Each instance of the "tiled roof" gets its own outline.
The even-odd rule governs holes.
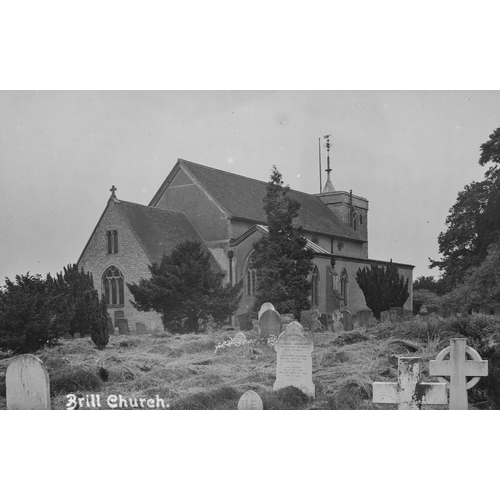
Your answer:
[[[179,159],[178,164],[192,174],[197,180],[231,217],[249,220],[259,223],[266,223],[266,215],[263,208],[263,200],[266,194],[267,182],[257,180]],[[290,190],[290,196],[296,199],[301,205],[295,224],[302,226],[304,230],[362,241],[365,241],[364,238],[343,222],[315,196],[295,190]]]
[[[203,241],[199,234],[184,213],[169,211],[120,200],[115,205],[120,213],[126,220],[152,262],[160,262],[164,253],[170,254],[173,248],[180,242],[187,239],[199,241]]]

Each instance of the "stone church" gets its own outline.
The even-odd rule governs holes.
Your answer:
[[[225,272],[225,281],[234,283],[244,279],[243,297],[236,315],[248,311],[253,302],[256,288],[256,274],[252,267],[252,244],[267,231],[263,200],[266,194],[267,182],[250,178],[179,159],[151,201],[147,206],[118,199],[114,188],[105,208],[78,261],[78,267],[93,274],[95,286],[106,299],[111,318],[127,318],[132,331],[138,321],[144,323],[148,329],[162,329],[161,320],[159,314],[139,312],[130,303],[133,298],[126,285],[150,276],[148,265],[160,261],[164,253],[169,254],[179,242],[188,239],[201,241],[213,256],[213,264]],[[328,179],[320,194],[312,194],[291,190],[290,195],[301,203],[297,224],[301,225],[309,246],[314,252],[314,267],[311,276],[312,286],[311,301],[314,309],[329,313],[337,309],[347,309],[353,314],[366,307],[364,296],[355,279],[356,271],[364,266],[388,264],[382,261],[368,259],[368,200],[349,192],[335,190],[330,180],[328,171]],[[412,310],[412,265],[398,264],[399,273],[410,280],[410,296],[404,307]]]

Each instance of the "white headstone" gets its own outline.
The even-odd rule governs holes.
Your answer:
[[[267,302],[262,304],[260,309],[258,313],[258,318],[260,321],[260,318],[263,312],[264,312],[267,310],[275,310],[275,309],[272,303]]]
[[[241,397],[238,403],[238,410],[263,410],[263,404],[262,400],[259,395],[255,391],[249,390],[244,393]]]
[[[398,404],[398,410],[420,410],[421,404],[447,404],[447,397],[446,384],[442,383],[424,383],[420,382],[420,358],[413,357],[405,358],[402,357],[398,359],[398,382],[377,382],[373,383],[373,403],[393,403]]]
[[[273,309],[269,309],[264,311],[260,317],[259,321],[260,337],[266,339],[273,335],[277,337],[281,334],[282,321],[281,317],[278,312]]]
[[[7,410],[51,410],[50,397],[50,386],[48,373],[42,361],[36,356],[29,354],[24,354],[15,357],[9,365],[6,372],[6,388]]]
[[[478,383],[480,377],[487,376],[488,372],[488,361],[483,361],[477,351],[466,345],[467,341],[465,338],[454,338],[450,340],[450,346],[442,350],[437,356],[435,361],[430,361],[429,366],[429,372],[431,376],[437,376],[440,381],[448,384],[450,393],[449,410],[468,410],[468,403],[467,390],[471,388]],[[474,360],[468,360],[465,355],[469,354]],[[444,359],[449,353],[450,359],[444,362]],[[466,377],[474,377],[467,382]],[[449,377],[449,381],[444,378],[445,376]]]
[[[293,386],[298,388],[311,397],[315,397],[315,387],[312,380],[312,357],[313,345],[312,341],[305,333],[301,324],[295,321],[287,325],[286,329],[279,337],[274,347],[277,352],[277,376],[273,388],[275,390],[289,386]]]
[[[233,339],[234,342],[237,343],[245,343],[247,339],[245,334],[242,332],[238,332]]]

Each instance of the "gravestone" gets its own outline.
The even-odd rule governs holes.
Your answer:
[[[391,382],[375,382],[372,384],[373,388],[373,403],[394,403],[398,404],[398,410],[420,410],[422,404],[447,404],[447,392],[445,383],[424,383],[420,382],[420,358],[412,357],[407,358],[401,357],[398,360],[398,379],[397,383]]]
[[[7,410],[51,410],[50,395],[50,388],[49,375],[42,361],[36,356],[29,354],[24,354],[15,357],[8,366],[5,379],[6,387]]]
[[[111,318],[111,317],[108,316],[107,319],[107,326],[109,335],[112,335],[114,332],[113,322]]]
[[[114,321],[116,325],[119,330],[119,334],[124,334],[128,335],[130,333],[128,324],[128,320],[123,318],[118,318]]]
[[[354,323],[359,325],[360,326],[373,326],[377,323],[375,318],[371,310],[366,308],[367,309],[362,309],[358,310],[354,316]]]
[[[344,331],[344,329],[342,321],[342,315],[340,311],[339,310],[335,310],[332,314],[332,323],[331,327],[333,330],[333,332],[340,332]]]
[[[390,308],[391,321],[396,322],[401,322],[405,320],[406,319],[405,314],[405,309],[402,307],[394,307]]]
[[[277,353],[277,373],[276,380],[273,386],[274,390],[290,386],[296,387],[309,396],[314,397],[315,393],[315,387],[312,380],[312,358],[313,344],[311,340],[305,333],[300,323],[294,321],[288,325],[285,331],[281,333],[277,341],[274,346]]]
[[[263,410],[263,402],[259,395],[255,391],[249,390],[244,393],[241,397],[238,403],[238,410]]]
[[[444,349],[437,355],[436,359],[429,362],[429,375],[437,377],[440,382],[446,383],[449,388],[450,395],[449,406],[449,410],[468,410],[468,403],[467,390],[475,386],[479,381],[480,377],[487,376],[488,372],[488,361],[483,361],[477,351],[466,345],[468,340],[464,338],[452,338],[450,341],[450,346]],[[472,361],[466,358],[466,354],[473,358]],[[449,360],[444,360],[447,355],[451,356]],[[467,377],[472,377],[468,382]],[[446,375],[450,380],[445,379]]]
[[[343,325],[344,331],[352,331],[353,329],[353,321],[351,313],[347,310],[343,310],[342,313],[342,317],[341,321]]]
[[[136,334],[140,335],[141,334],[145,334],[147,333],[147,329],[145,323],[141,322],[136,322]]]
[[[300,324],[303,326],[304,330],[312,330],[313,328],[313,316],[311,311],[307,310],[305,311],[301,311],[300,320]]]
[[[273,309],[267,309],[260,315],[259,323],[260,337],[266,339],[273,335],[277,337],[281,334],[282,321],[278,312]]]
[[[67,330],[64,334],[64,339],[71,339],[73,338],[69,332]]]
[[[247,340],[246,335],[242,332],[238,332],[233,339],[233,342],[237,344],[244,344]]]
[[[486,315],[490,315],[491,313],[491,306],[487,305],[483,305],[479,307],[479,314]]]
[[[81,336],[80,332],[74,332],[73,337],[74,339],[78,339],[82,337]]]
[[[261,315],[267,310],[274,310],[274,307],[272,303],[267,302],[262,304],[260,309],[258,313],[258,320],[260,320]]]
[[[246,331],[250,331],[253,330],[253,325],[250,314],[248,313],[249,312],[238,315],[238,322],[240,330]]]

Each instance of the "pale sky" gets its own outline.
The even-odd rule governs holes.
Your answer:
[[[19,274],[55,274],[68,264],[76,262],[105,207],[113,184],[118,188],[117,198],[147,205],[179,158],[268,182],[273,163],[291,188],[310,193],[319,192],[318,138],[332,133],[331,167],[333,184],[337,190],[350,191],[369,200],[369,258],[415,265],[414,276],[438,274],[428,268],[429,258],[439,259],[437,237],[445,227],[445,219],[460,190],[474,180],[482,180],[485,170],[478,166],[479,147],[500,124],[500,91],[0,91],[0,233],[0,283]],[[326,151],[322,149],[322,167],[326,169]]]

